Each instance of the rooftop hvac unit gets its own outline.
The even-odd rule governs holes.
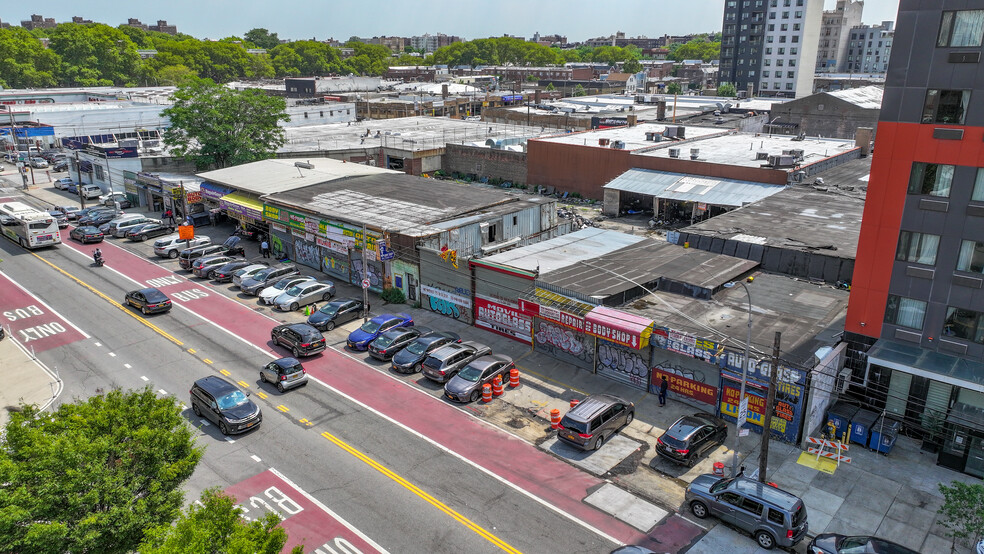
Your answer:
[[[756,153],[756,160],[766,160],[770,157],[769,156],[768,152],[766,152],[760,151]]]
[[[670,157],[673,158],[679,158],[680,149],[678,148],[669,148],[668,151]]]
[[[625,145],[624,141],[618,140],[614,140],[616,141],[612,141],[611,146],[614,149],[624,149]]]
[[[782,155],[793,155],[793,150],[789,149],[783,149],[782,151]]]
[[[691,148],[690,151],[690,156],[691,160],[696,160],[699,158],[699,154],[700,150],[697,148]]]
[[[678,126],[676,136],[682,139],[685,138],[685,129],[687,129],[683,126]]]
[[[676,126],[668,126],[664,131],[664,136],[668,138],[672,138],[676,136],[677,128]]]
[[[662,133],[656,132],[658,133],[654,133],[653,141],[656,142],[661,142],[663,139],[663,133]]]
[[[598,141],[599,146],[607,146],[611,143],[609,138],[599,138],[599,143]]]
[[[648,141],[654,141],[656,133],[654,132],[646,132],[645,135],[645,140]]]
[[[769,155],[767,158],[767,165],[774,167],[779,167],[781,163],[781,156],[777,155]]]
[[[796,159],[797,160],[803,160],[804,158],[805,151],[802,149],[793,149],[789,151]]]

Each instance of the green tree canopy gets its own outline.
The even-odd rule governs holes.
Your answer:
[[[61,57],[63,82],[67,85],[86,86],[135,86],[140,59],[136,46],[127,34],[117,29],[101,24],[63,24],[48,30],[50,39],[49,48]]]
[[[718,87],[717,91],[717,95],[723,97],[736,97],[736,86],[732,83],[721,83]]]
[[[622,68],[623,72],[633,74],[637,73],[643,70],[643,66],[639,61],[634,59],[631,59],[624,62]]]
[[[693,60],[697,59],[707,62],[720,58],[720,40],[714,41],[709,40],[704,36],[694,39],[686,43],[675,43],[670,45],[668,57],[674,61]]]
[[[958,481],[953,481],[950,486],[940,483],[939,490],[944,496],[944,502],[938,511],[940,525],[949,530],[950,535],[955,538],[969,538],[975,541],[979,540],[984,534],[984,485],[978,483],[968,484]]]
[[[247,32],[243,38],[259,48],[263,48],[269,50],[280,44],[280,40],[277,33],[270,33],[266,28],[254,28]]]
[[[682,92],[682,86],[677,82],[672,82],[666,85],[666,92],[669,94],[678,94]]]
[[[252,89],[236,91],[207,79],[191,79],[174,93],[174,104],[161,113],[170,120],[171,127],[166,130],[164,136],[166,142],[177,156],[194,161],[199,168],[225,167],[269,158],[285,141],[285,133],[279,122],[289,120],[284,99],[267,95],[260,90]]]
[[[57,73],[61,64],[60,56],[52,50],[47,48],[33,35],[22,27],[0,28],[0,85],[17,88],[36,88],[51,87],[57,84]]]
[[[175,397],[159,397],[148,388],[130,392],[115,391],[59,407],[54,413],[39,412],[33,405],[12,414],[0,446],[0,534],[5,552],[61,553],[70,552],[128,553],[139,545],[147,528],[169,524],[183,504],[182,484],[191,476],[203,452],[195,446],[192,430],[182,415]]]
[[[215,488],[203,492],[200,499],[202,505],[192,504],[178,519],[174,525],[166,524],[149,530],[139,549],[140,554],[279,554],[287,541],[287,533],[280,525],[280,520],[276,513],[268,512],[260,519],[248,522],[243,519],[233,497],[224,494]],[[304,548],[297,546],[290,552],[301,554]]]

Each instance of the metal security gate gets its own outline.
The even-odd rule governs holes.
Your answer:
[[[635,350],[603,339],[597,338],[596,367],[597,373],[606,377],[645,391],[649,390],[650,369],[649,364],[650,354],[650,346],[640,350]]]

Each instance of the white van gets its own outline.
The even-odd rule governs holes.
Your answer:
[[[211,241],[208,236],[200,235],[189,241],[179,239],[177,234],[172,234],[158,239],[154,244],[154,252],[157,256],[170,258],[172,259],[177,258],[181,250],[188,248],[197,246],[210,245]]]
[[[109,226],[109,231],[114,237],[121,238],[125,237],[127,232],[135,226],[147,223],[160,223],[160,220],[145,217],[138,214],[134,218],[116,222],[111,222]]]
[[[91,184],[81,185],[80,193],[87,199],[97,198],[104,193],[99,186]]]

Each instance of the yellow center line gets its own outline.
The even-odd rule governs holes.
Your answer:
[[[279,405],[275,408],[285,413],[289,411],[289,410],[290,409],[283,405]]]
[[[548,381],[553,383],[564,387],[572,391],[587,396],[591,394],[578,389],[570,385],[560,381],[551,378],[541,374],[533,370],[520,366],[517,363],[517,368],[524,372],[534,375],[543,380]]]
[[[226,376],[231,376],[231,372],[230,372],[226,369],[220,369],[219,372]]]
[[[243,387],[248,388],[250,388],[250,384],[242,380],[240,380],[236,383]]]
[[[487,540],[504,551],[514,554],[521,554],[518,550],[460,514],[421,489],[353,447],[326,431],[321,435],[342,449],[387,477],[396,482],[474,532]]]
[[[35,253],[30,251],[30,254],[60,273],[87,289],[116,307],[124,313],[135,319],[152,330],[179,346],[183,346],[183,342],[172,336],[161,329],[144,318],[134,313],[126,307],[90,285]]]
[[[204,363],[211,365],[213,362],[213,361],[207,358],[206,358],[202,360]]]
[[[269,396],[268,395],[261,391],[257,391],[256,395],[263,399],[265,399]]]

